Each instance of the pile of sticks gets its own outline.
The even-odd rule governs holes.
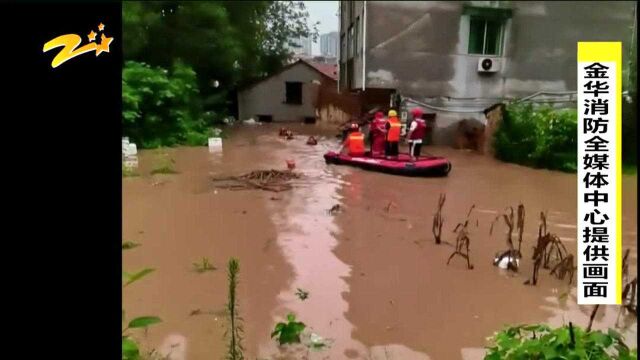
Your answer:
[[[284,171],[271,169],[272,170],[257,170],[238,176],[223,177],[213,178],[216,187],[219,188],[233,190],[242,190],[257,189],[274,192],[279,192],[289,190],[292,188],[290,181],[294,179],[298,179],[302,176],[300,174],[289,170]]]

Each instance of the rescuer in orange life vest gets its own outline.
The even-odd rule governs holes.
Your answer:
[[[370,125],[370,132],[371,156],[374,157],[383,156],[385,149],[385,143],[386,141],[385,136],[386,132],[385,125],[386,121],[382,112],[376,112],[373,120]]]
[[[418,159],[420,155],[421,151],[422,142],[427,130],[425,120],[421,118],[423,113],[421,109],[416,107],[411,112],[413,118],[411,122],[409,130],[407,134],[407,138],[410,146],[410,152],[411,160],[414,161]]]
[[[350,127],[349,132],[346,138],[339,151],[342,152],[345,147],[348,149],[348,156],[364,156],[365,152],[364,138],[364,134],[360,132],[358,124],[353,123]]]
[[[386,158],[393,157],[397,158],[399,153],[399,144],[401,129],[401,123],[397,116],[396,110],[390,110],[388,114],[388,119],[385,125],[386,131],[386,145],[385,154]]]

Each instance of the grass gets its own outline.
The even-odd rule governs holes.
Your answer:
[[[204,272],[216,270],[216,267],[212,264],[208,258],[204,257],[200,262],[193,263],[194,270],[199,273],[204,273]]]
[[[238,281],[239,267],[239,263],[237,259],[231,258],[228,264],[228,281],[229,287],[228,296],[227,311],[229,322],[226,334],[228,338],[229,342],[225,359],[228,360],[244,360],[244,356],[243,352],[244,348],[242,345],[244,332],[242,324],[242,319],[239,315],[238,310],[238,306],[236,296],[236,292]]]
[[[160,148],[156,150],[159,158],[156,159],[153,170],[151,172],[152,175],[157,174],[178,174],[174,167],[175,161],[174,159],[170,158],[168,153],[164,152],[164,148]]]
[[[151,172],[152,175],[159,174],[178,174],[178,172],[170,165],[164,165],[153,169]]]
[[[637,165],[629,164],[623,164],[622,167],[622,174],[627,175],[637,175]]]
[[[130,168],[123,166],[122,167],[122,177],[136,177],[140,175],[134,170]]]

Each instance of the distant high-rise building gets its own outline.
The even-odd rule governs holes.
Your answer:
[[[320,36],[320,53],[322,56],[329,57],[333,58],[338,56],[338,32],[329,32]]]
[[[294,44],[289,46],[289,49],[296,55],[301,55],[312,56],[312,43],[311,38],[307,37],[301,37],[299,38],[291,39],[290,42]]]

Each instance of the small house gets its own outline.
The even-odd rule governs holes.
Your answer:
[[[238,104],[239,120],[253,119],[259,122],[298,122],[315,123],[319,113],[319,95],[328,91],[337,92],[337,69],[335,64],[314,63],[301,59],[284,67],[279,71],[259,81],[240,89],[238,93]]]

